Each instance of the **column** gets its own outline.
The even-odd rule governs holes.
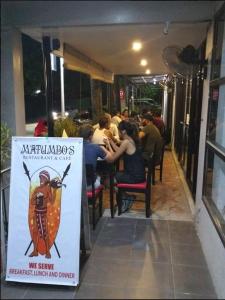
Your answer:
[[[102,112],[102,90],[101,83],[99,80],[91,79],[91,94],[92,108],[92,112],[93,120],[98,121],[98,119],[100,115]]]
[[[171,143],[172,149],[174,149],[175,133],[175,127],[176,123],[175,116],[176,105],[177,91],[177,80],[175,76],[174,81],[174,91],[173,95],[172,110],[172,121],[171,138]]]
[[[23,58],[22,47],[21,32],[16,29],[8,28],[6,29],[2,29],[2,37],[1,35],[2,42],[1,69],[2,67],[1,90],[1,122],[5,122],[11,130],[13,135],[19,136],[23,136],[26,134],[25,125],[25,110],[24,91],[23,68]]]
[[[166,86],[164,86],[163,99],[162,115],[163,120],[166,128],[167,128],[167,123],[168,107],[168,87]]]

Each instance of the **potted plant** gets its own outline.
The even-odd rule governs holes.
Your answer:
[[[64,118],[58,118],[54,123],[54,136],[57,137],[62,137],[62,136],[64,129],[68,137],[76,137],[78,134],[78,126],[73,122],[72,118],[68,117]]]
[[[1,123],[1,170],[2,170],[8,166],[11,150],[11,131],[7,125],[6,123]]]

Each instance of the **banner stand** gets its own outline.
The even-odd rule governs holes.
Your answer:
[[[86,251],[91,249],[91,245],[88,200],[86,193],[86,177],[83,146],[83,138],[71,138],[17,137],[12,137],[12,144],[9,215],[9,229],[7,255],[6,281],[73,286],[79,286],[80,280],[80,262],[81,254],[86,255]]]

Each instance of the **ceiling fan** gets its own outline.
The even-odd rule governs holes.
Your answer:
[[[165,48],[164,49],[162,55],[163,60],[169,71],[173,73],[183,77],[190,76],[194,74],[194,70],[196,66],[199,62],[197,58],[197,52],[195,48],[191,45],[189,45],[184,48],[177,46],[169,46]]]

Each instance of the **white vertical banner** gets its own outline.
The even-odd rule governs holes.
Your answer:
[[[74,138],[18,137],[12,137],[12,145],[10,191],[9,222],[7,262],[6,281],[13,281],[46,284],[52,284],[76,286],[79,282],[80,235],[81,200],[83,149],[83,139],[79,138]]]

